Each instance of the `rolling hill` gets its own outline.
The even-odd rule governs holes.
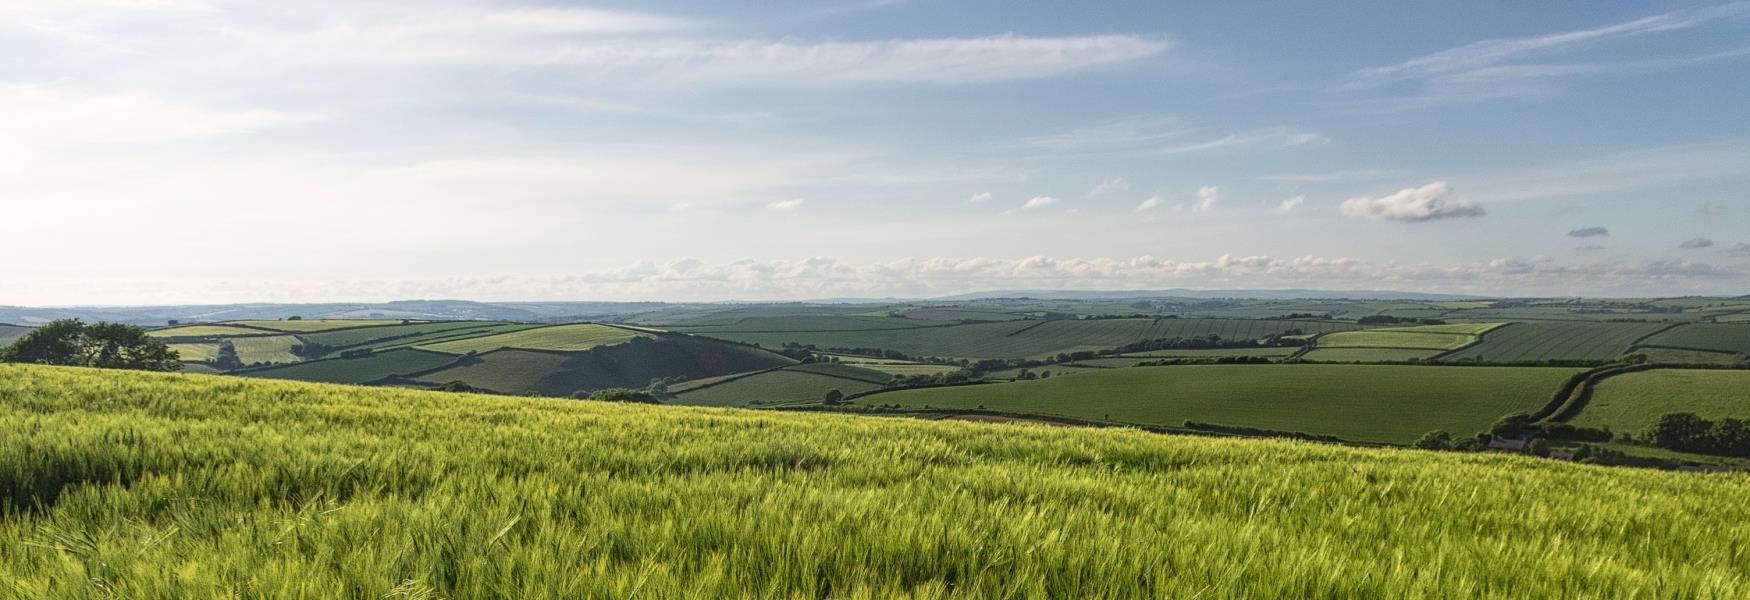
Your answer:
[[[997,597],[1190,597],[1226,589],[1225,597],[1445,598],[1449,597],[1732,598],[1750,596],[1741,540],[1750,539],[1750,479],[1566,464],[1523,457],[1356,448],[1302,442],[1165,436],[1141,432],[648,406],[365,388],[230,378],[0,365],[0,483],[0,582],[17,597],[723,597],[974,598]]]

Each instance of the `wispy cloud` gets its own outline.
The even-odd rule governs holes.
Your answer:
[[[1304,195],[1298,195],[1284,200],[1277,207],[1278,212],[1285,213],[1291,213],[1300,207],[1305,204],[1306,198]]]
[[[1566,234],[1570,237],[1579,238],[1608,237],[1610,234],[1609,229],[1604,227],[1586,227],[1572,230]]]
[[[1707,8],[1679,10],[1594,28],[1522,37],[1489,39],[1418,57],[1393,65],[1364,69],[1354,73],[1351,86],[1364,86],[1376,83],[1381,79],[1404,76],[1423,76],[1477,69],[1507,62],[1532,54],[1553,51],[1578,45],[1686,29],[1726,17],[1750,12],[1750,3],[1737,2]]]
[[[793,199],[778,201],[774,201],[767,204],[767,208],[775,210],[791,210],[799,208],[805,204],[806,199]]]
[[[988,201],[992,198],[992,194],[989,192],[979,192],[971,195],[968,200],[969,203],[982,203]]]
[[[1714,246],[1716,242],[1707,238],[1693,238],[1679,243],[1679,247],[1683,249],[1706,249]]]
[[[1153,210],[1164,204],[1165,200],[1159,195],[1154,195],[1142,201],[1134,210],[1134,212],[1145,212]]]
[[[1114,192],[1127,191],[1132,188],[1129,181],[1121,177],[1103,181],[1095,185],[1090,191],[1088,196],[1097,196]]]
[[[1347,170],[1313,173],[1293,173],[1277,174],[1258,176],[1259,180],[1293,183],[1334,183],[1375,180],[1403,175],[1401,171],[1377,169],[1366,169],[1364,170]]]
[[[1059,201],[1057,198],[1049,196],[1036,196],[1027,201],[1022,208],[1025,210],[1031,210],[1056,205]]]
[[[1198,200],[1192,204],[1192,211],[1200,213],[1206,213],[1213,210],[1220,197],[1221,189],[1219,186],[1204,186],[1199,189],[1197,194]]]
[[[1328,142],[1329,138],[1321,134],[1303,131],[1282,127],[1232,134],[1210,139],[1156,148],[1148,152],[1155,155],[1172,155],[1243,149],[1251,149],[1286,148],[1311,144]]]

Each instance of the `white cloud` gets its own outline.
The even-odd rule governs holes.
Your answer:
[[[1531,53],[1556,50],[1571,46],[1689,28],[1750,10],[1750,4],[1739,2],[1710,8],[1675,11],[1590,29],[1576,30],[1524,37],[1489,39],[1419,57],[1394,65],[1366,69],[1356,72],[1355,77],[1361,81],[1407,75],[1424,75],[1474,69],[1510,61]]]
[[[1278,207],[1278,211],[1282,213],[1289,213],[1294,211],[1305,203],[1306,199],[1304,195],[1297,195],[1283,200]]]
[[[1232,134],[1207,140],[1167,146],[1153,149],[1149,153],[1157,155],[1172,155],[1243,149],[1265,149],[1286,148],[1318,143],[1328,143],[1329,138],[1321,134],[1301,131],[1288,128],[1273,128],[1263,130]]]
[[[1342,203],[1341,210],[1347,216],[1392,221],[1417,222],[1454,218],[1467,218],[1484,216],[1485,211],[1481,206],[1465,199],[1449,199],[1451,192],[1449,184],[1444,181],[1437,181],[1420,187],[1403,189],[1385,196],[1352,198]]]
[[[1221,190],[1219,186],[1202,186],[1197,193],[1198,201],[1192,205],[1192,210],[1201,213],[1206,213],[1212,211],[1219,199]]]
[[[1041,208],[1057,204],[1059,201],[1057,198],[1049,196],[1036,196],[1024,204],[1023,209],[1030,210]]]
[[[774,201],[767,204],[767,208],[775,210],[790,210],[798,208],[805,204],[807,200],[798,198],[799,199],[793,199],[778,201]]]
[[[1294,183],[1331,183],[1374,180],[1387,178],[1402,175],[1400,171],[1374,169],[1365,170],[1348,170],[1317,173],[1291,173],[1259,176],[1260,180]]]
[[[1094,186],[1089,193],[1090,196],[1097,196],[1113,192],[1126,191],[1131,189],[1131,184],[1125,178],[1116,178],[1103,181]]]
[[[253,132],[273,127],[315,120],[314,116],[259,109],[229,111],[204,108],[176,103],[142,93],[121,93],[107,94],[76,91],[59,87],[35,85],[0,85],[0,130],[6,133],[0,144],[43,146],[62,146],[159,141]]]
[[[1712,247],[1716,244],[1711,239],[1705,238],[1693,238],[1680,243],[1679,247],[1683,249],[1703,249]]]
[[[968,201],[970,203],[982,203],[988,201],[992,198],[992,194],[989,192],[981,192],[971,195]]]
[[[1152,210],[1160,206],[1164,203],[1164,199],[1158,195],[1154,195],[1144,200],[1135,208],[1135,212],[1144,212]]]

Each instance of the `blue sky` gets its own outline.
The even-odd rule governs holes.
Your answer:
[[[497,0],[238,2],[219,0],[0,1],[0,216],[16,259],[0,262],[0,304],[373,300],[398,298],[703,300],[935,295],[996,288],[1260,288],[1389,289],[1523,295],[1669,295],[1750,291],[1750,3],[1346,3],[1341,6],[1250,4],[928,2],[588,3]]]

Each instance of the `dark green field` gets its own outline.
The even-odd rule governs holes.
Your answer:
[[[1643,345],[1652,346],[1750,354],[1750,323],[1700,323],[1683,325],[1647,339]]]
[[[1552,360],[1607,361],[1623,355],[1641,338],[1658,331],[1667,325],[1656,323],[1570,322],[1528,322],[1509,324],[1484,334],[1480,342],[1442,357],[1449,361],[1476,360],[1490,362],[1532,362]]]
[[[1353,441],[1404,444],[1435,428],[1465,436],[1486,429],[1500,417],[1517,412],[1531,412],[1546,403],[1564,380],[1578,370],[1562,368],[1337,365],[1196,365],[1099,370],[1064,375],[1045,380],[889,392],[861,398],[859,404],[962,409],[979,408],[1004,412],[1062,416],[1099,421],[1178,426],[1187,420],[1334,436]]]
[[[299,335],[307,341],[337,348],[346,348],[369,345],[386,341],[442,332],[450,332],[484,328],[501,324],[486,322],[455,321],[449,322],[420,323],[361,327],[340,329],[303,334]]]
[[[239,372],[243,376],[306,381],[355,384],[374,381],[394,375],[407,375],[444,366],[457,361],[456,356],[413,349],[399,349],[375,353],[360,358],[337,358],[306,362],[277,367]]]
[[[804,368],[816,365],[799,365],[792,367],[758,374],[685,392],[676,396],[676,404],[704,406],[739,406],[776,405],[819,402],[832,389],[847,395],[881,388],[881,383],[873,381],[879,373],[848,373],[854,376],[843,376],[849,368],[835,369]]]
[[[1637,433],[1644,431],[1664,414],[1679,412],[1694,413],[1709,419],[1731,418],[1750,419],[1750,370],[1696,370],[1659,369],[1609,377],[1599,383],[1590,401],[1571,421],[1576,425],[1591,427],[1608,427],[1615,431]]]
[[[1215,335],[1227,340],[1252,340],[1296,330],[1313,333],[1358,329],[1354,324],[1318,321],[1243,320],[1231,319],[1102,319],[1092,320],[1015,321],[892,330],[824,332],[754,333],[709,333],[705,335],[777,348],[788,341],[820,347],[873,348],[898,351],[909,355],[975,358],[1014,358],[1047,357],[1060,353],[1090,350],[1105,350],[1140,341]]]
[[[755,348],[684,336],[665,336],[660,339],[636,338],[631,342],[600,347],[592,350],[572,352],[501,350],[481,354],[474,360],[422,376],[419,380],[435,385],[461,380],[474,387],[503,393],[557,395],[614,387],[643,388],[655,378],[678,377],[694,379],[779,367],[793,363],[790,359]]]

